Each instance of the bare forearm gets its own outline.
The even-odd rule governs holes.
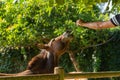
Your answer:
[[[92,29],[101,29],[112,28],[116,26],[120,26],[120,14],[115,15],[114,17],[107,21],[95,22],[86,22],[88,23],[81,21],[83,20],[77,20],[76,23],[79,27],[80,26],[86,27]]]
[[[92,29],[102,29],[115,27],[115,26],[110,20],[108,21],[96,22],[86,22],[88,23],[83,22],[80,20],[78,20],[77,23],[78,26],[82,26]]]
[[[102,22],[94,22],[84,23],[83,22],[81,26],[83,26],[93,29],[102,29],[115,27],[116,26],[112,24],[111,21],[106,21]]]

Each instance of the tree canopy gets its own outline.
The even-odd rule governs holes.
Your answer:
[[[58,35],[60,34],[68,28],[73,28],[71,29],[75,30],[75,34],[78,38],[78,32],[85,32],[85,29],[81,31],[81,28],[76,28],[75,21],[80,18],[84,20],[85,21],[91,21],[106,20],[110,18],[108,17],[110,14],[111,13],[115,14],[119,12],[119,8],[117,4],[118,1],[119,3],[119,0],[115,1],[117,0],[90,0],[92,1],[86,0],[71,0],[67,1],[63,0],[62,1],[58,0],[33,0],[35,1],[29,0],[7,0],[5,1],[1,1],[0,10],[0,31],[1,35],[0,40],[0,46],[12,46],[31,45],[36,42],[40,42],[43,38],[44,36],[44,39],[49,37],[50,38],[54,36],[51,36],[56,34]],[[108,5],[107,5],[106,10],[104,14],[100,12],[100,9],[95,5],[108,1]],[[108,9],[110,6],[114,8],[110,10]],[[112,5],[110,5],[110,2],[112,2]],[[60,12],[64,12],[65,13],[60,13]],[[48,34],[52,34],[53,35],[48,35]]]

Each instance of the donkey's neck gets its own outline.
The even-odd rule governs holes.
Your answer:
[[[58,60],[57,55],[56,55],[52,52],[47,52],[47,56],[45,57],[47,57],[46,68],[49,70],[53,69],[55,69],[53,68],[58,66]],[[53,71],[54,70],[52,70],[52,71]]]

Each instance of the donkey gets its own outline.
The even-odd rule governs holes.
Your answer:
[[[53,39],[52,38],[48,44],[40,45],[42,44],[37,44],[38,47],[42,49],[40,53],[41,54],[39,54],[32,58],[29,62],[26,70],[22,72],[14,74],[8,74],[0,73],[0,76],[22,76],[26,75],[39,74],[53,73],[54,69],[54,67],[57,67],[58,65],[60,56],[66,52],[68,48],[69,44],[73,37],[72,33],[70,32],[72,31],[67,31],[65,32],[61,35]]]

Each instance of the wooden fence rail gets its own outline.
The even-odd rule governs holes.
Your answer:
[[[72,73],[64,74],[64,69],[59,67],[56,67],[54,71],[54,74],[39,74],[35,75],[21,76],[0,76],[0,80],[60,80],[69,79],[73,79],[88,78],[108,78],[111,77],[109,78],[114,77],[120,77],[120,71],[116,71],[102,72],[89,72],[77,73],[79,72],[75,73]]]
[[[23,76],[2,76],[1,75],[0,80],[59,80],[59,75],[53,74],[46,74],[44,75],[37,75]]]
[[[79,73],[67,74],[66,73],[65,78],[69,79],[73,78],[77,79],[78,78],[107,78],[116,77],[120,77],[120,71],[116,71],[114,72],[115,71],[111,71],[109,72],[89,72]]]

